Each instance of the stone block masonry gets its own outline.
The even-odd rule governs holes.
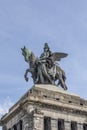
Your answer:
[[[3,130],[87,130],[87,101],[79,97],[79,95],[73,94],[63,90],[55,86],[51,85],[38,85],[36,84],[27,92],[21,97],[19,101],[10,108],[8,113],[1,118],[0,123],[0,124],[3,128]]]

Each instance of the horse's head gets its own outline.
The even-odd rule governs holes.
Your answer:
[[[31,57],[32,52],[24,46],[24,48],[21,48],[22,52],[22,56],[23,55],[26,62],[30,61],[29,60],[30,55]]]

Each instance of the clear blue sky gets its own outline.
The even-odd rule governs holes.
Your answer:
[[[36,56],[40,56],[43,50],[44,42],[48,42],[50,47],[53,52],[57,51],[60,52],[64,52],[69,54],[67,58],[61,60],[61,62],[59,63],[61,67],[65,70],[67,78],[66,83],[68,87],[68,91],[72,93],[78,94],[83,98],[87,99],[87,0],[51,0],[0,0],[0,115],[7,111],[6,107],[7,108],[16,102],[28,89],[32,87],[33,83],[31,77],[29,82],[27,84],[24,78],[24,73],[29,64],[25,63],[24,59],[21,53],[21,47],[25,46],[29,48],[34,52]]]

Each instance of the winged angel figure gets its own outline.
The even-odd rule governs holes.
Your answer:
[[[54,53],[51,52],[49,47],[47,43],[45,43],[44,46],[44,51],[39,58],[36,58],[34,54],[31,50],[27,49],[24,45],[24,48],[21,48],[22,52],[22,56],[23,55],[26,62],[29,63],[29,67],[26,71],[24,76],[26,81],[28,81],[28,77],[27,76],[29,71],[31,74],[35,85],[36,84],[52,84],[58,86],[60,85],[64,90],[67,90],[67,87],[65,83],[66,78],[65,73],[58,64],[57,61],[59,61],[63,58],[67,56],[67,54],[65,53],[56,52]]]

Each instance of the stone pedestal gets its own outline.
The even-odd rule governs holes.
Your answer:
[[[4,116],[2,117],[0,121],[0,125],[3,126],[3,130],[86,130],[87,128],[87,101],[79,97],[78,95],[74,94],[68,92],[58,88],[58,87],[51,85],[35,85],[26,93],[23,96],[15,105],[10,108],[8,113]]]

